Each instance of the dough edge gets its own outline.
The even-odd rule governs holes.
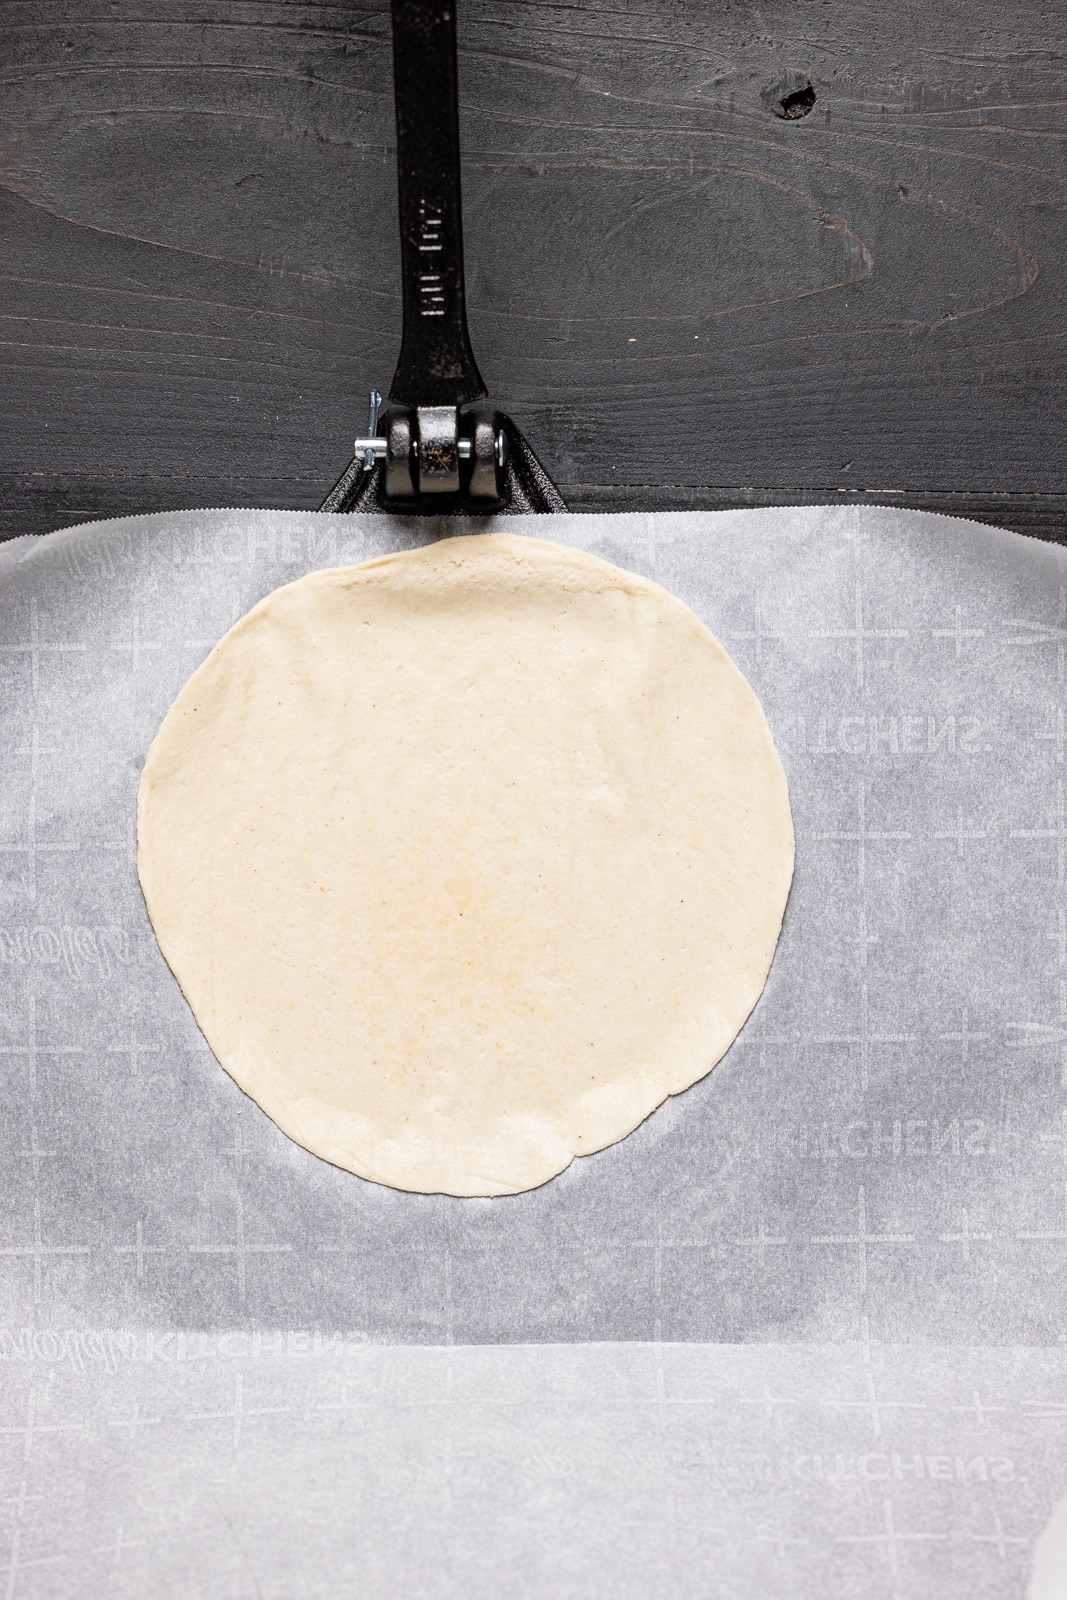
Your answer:
[[[357,1177],[403,1192],[469,1198],[503,1197],[538,1189],[568,1169],[576,1159],[597,1154],[626,1138],[667,1102],[703,1081],[737,1041],[764,990],[772,966],[790,893],[795,865],[795,841],[786,775],[762,703],[721,642],[684,602],[657,582],[582,550],[533,537],[495,532],[453,535],[350,565],[319,569],[273,589],[231,625],[181,688],[150,743],[137,788],[137,872],[157,943],[212,1054],[234,1082],[286,1136],[318,1158]],[[311,1097],[295,1097],[272,1089],[269,1071],[252,1062],[246,1065],[213,1040],[209,1021],[199,1016],[178,971],[180,953],[152,915],[151,870],[144,844],[153,768],[181,717],[181,704],[212,676],[215,664],[231,639],[252,627],[290,591],[312,587],[386,582],[413,560],[444,560],[446,577],[459,571],[472,545],[481,549],[491,540],[495,554],[520,573],[527,551],[551,558],[562,571],[574,573],[586,591],[617,590],[654,597],[736,673],[761,724],[773,762],[789,839],[782,863],[779,913],[768,946],[750,966],[739,1021],[722,1044],[713,1046],[703,1064],[688,1063],[680,1074],[686,1080],[650,1103],[648,1096],[634,1096],[634,1105],[589,1144],[574,1149],[574,1139],[555,1139],[557,1154],[510,1182],[471,1172],[462,1179],[437,1177],[425,1163],[417,1180],[398,1163],[367,1161],[352,1151],[357,1142],[338,1134],[336,1113],[329,1113]],[[345,1129],[364,1120],[345,1114]]]

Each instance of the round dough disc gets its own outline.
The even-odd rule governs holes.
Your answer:
[[[454,538],[347,569],[316,572],[270,594],[227,633],[177,697],[149,750],[138,793],[138,871],[157,940],[220,1064],[289,1136],[328,1162],[401,1190],[487,1196],[528,1190],[629,1133],[665,1099],[704,1077],[736,1037],[766,982],[791,881],[794,845],[786,781],[759,699],[720,645],[685,606],[656,584],[586,554],[538,540],[498,533]]]

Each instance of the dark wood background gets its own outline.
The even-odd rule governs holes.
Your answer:
[[[1067,332],[1067,3],[1057,0],[642,0],[461,0],[459,18],[469,308],[473,343],[492,395],[516,417],[574,507],[674,507],[873,499],[962,513],[1048,536],[1067,538],[1067,470],[1061,441]],[[141,510],[232,504],[315,508],[346,461],[371,382],[387,387],[399,344],[399,291],[388,7],[299,0],[6,0],[0,16],[4,46],[0,195],[4,232],[3,532],[12,534]],[[785,118],[781,101],[810,81],[816,100],[805,116]]]

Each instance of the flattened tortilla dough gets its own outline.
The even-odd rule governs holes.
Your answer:
[[[396,1189],[484,1196],[526,1191],[628,1134],[664,1100],[707,1074],[735,1038],[766,983],[792,876],[794,841],[785,776],[759,699],[724,650],[688,608],[656,584],[572,548],[496,533],[454,538],[347,569],[316,572],[271,593],[226,634],[174,701],[148,753],[138,793],[138,871],[157,940],[220,1064],[290,1137],[329,1162]]]

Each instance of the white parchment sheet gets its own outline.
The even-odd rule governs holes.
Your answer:
[[[154,943],[136,877],[133,798],[147,745],[181,685],[229,625],[279,583],[474,526],[277,512],[189,512],[105,522],[0,546],[0,1589],[8,1600],[39,1596],[612,1596],[993,1597],[1023,1593],[1033,1542],[1067,1482],[1067,553],[966,521],[878,509],[509,518],[501,527],[578,546],[657,580],[689,604],[724,642],[763,700],[788,773],[797,835],[797,875],[768,988],[750,1023],[712,1076],[660,1109],[631,1137],[528,1195],[483,1201],[401,1195],[334,1170],[287,1140],[216,1065]]]

